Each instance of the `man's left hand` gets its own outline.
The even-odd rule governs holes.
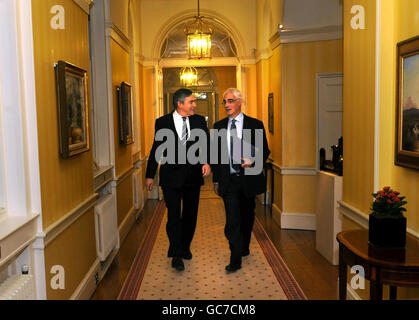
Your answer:
[[[206,176],[210,175],[211,171],[210,165],[206,164],[202,166],[202,173],[203,177],[208,177]]]
[[[250,159],[246,158],[242,158],[240,159],[244,162],[240,165],[244,168],[248,168],[253,166],[253,164]]]

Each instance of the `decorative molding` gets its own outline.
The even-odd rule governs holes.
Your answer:
[[[134,206],[133,206],[126,215],[125,217],[118,228],[119,234],[119,243],[123,243],[131,228],[135,222],[136,220],[136,211]]]
[[[43,243],[41,244],[43,249],[48,246],[48,244],[74,223],[75,221],[96,204],[96,201],[99,195],[95,193],[61,218],[48,227],[42,232],[38,234],[37,238],[43,238]]]
[[[131,167],[124,171],[124,172],[114,179],[112,180],[117,183],[115,184],[118,185],[121,183],[132,174],[136,167],[132,166]]]
[[[281,227],[281,211],[279,207],[274,203],[272,205],[272,217],[275,222],[276,222],[279,227]]]
[[[321,41],[332,40],[343,39],[343,26],[325,26],[327,27],[313,28],[304,29],[284,30],[284,29],[279,32],[280,40],[280,44],[287,43],[307,42],[316,41]]]
[[[236,57],[213,57],[212,59],[208,60],[203,59],[199,60],[190,59],[190,60],[183,58],[166,58],[158,60],[156,59],[144,59],[144,65],[149,65],[149,62],[155,63],[157,60],[159,68],[167,68],[183,66],[205,67],[214,66],[237,66],[242,62]]]
[[[296,167],[281,167],[281,175],[298,175],[315,176],[317,175],[317,171],[316,168],[312,168]]]
[[[96,275],[99,275],[100,271],[100,262],[96,257],[96,259],[93,264],[69,299],[70,300],[89,300],[94,292],[97,286],[96,279]]]
[[[105,24],[106,30],[106,34],[121,46],[125,51],[129,53],[132,47],[132,43],[128,37],[112,22],[110,21],[106,21]]]
[[[139,160],[140,162],[141,154],[141,150],[139,150],[133,154],[132,155],[132,159],[134,164],[138,162]]]
[[[151,48],[151,53],[155,59],[156,58],[160,57],[161,47],[166,37],[169,33],[171,31],[181,24],[183,24],[186,20],[194,18],[196,15],[196,9],[187,9],[171,17],[161,26],[154,39]],[[243,56],[247,53],[246,45],[245,41],[241,34],[240,30],[236,29],[235,24],[231,22],[228,16],[221,15],[219,11],[218,12],[210,10],[201,9],[201,15],[205,17],[206,19],[211,20],[222,26],[232,39],[236,47],[238,56]]]
[[[276,162],[272,162],[272,164],[274,171],[281,174],[282,175],[298,175],[313,176],[317,175],[317,170],[316,168],[298,167],[282,167]]]
[[[92,7],[94,0],[73,0],[80,8],[88,14],[90,14],[90,8]]]
[[[369,214],[366,214],[358,209],[350,205],[343,201],[338,201],[339,205],[338,209],[342,214],[344,216],[356,223],[365,229],[368,229],[369,225]],[[416,231],[410,228],[407,228],[407,233],[418,239],[419,239],[419,232]]]
[[[316,230],[316,215],[314,214],[296,213],[282,213],[281,216],[281,229],[286,229],[311,230],[312,231]]]
[[[281,37],[279,32],[276,32],[269,40],[271,46],[270,49],[273,50],[278,47],[281,43]]]
[[[113,166],[106,166],[106,167],[99,168],[101,169],[94,175],[94,181],[95,193],[109,182],[112,181],[113,175]]]
[[[40,215],[38,214],[29,218],[25,217],[7,217],[1,221],[0,248],[0,267],[6,265],[15,258],[36,239],[37,225],[37,219]]]
[[[338,201],[339,206],[338,209],[342,214],[342,215],[346,217],[360,226],[366,229],[368,229],[368,219],[369,221],[368,215],[356,208],[350,205],[342,200],[343,201]]]
[[[257,63],[262,60],[267,60],[273,56],[273,53],[270,47],[260,50],[258,50],[255,54],[255,62]]]

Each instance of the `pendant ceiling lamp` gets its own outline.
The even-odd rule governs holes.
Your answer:
[[[200,9],[199,0],[198,1],[198,14],[195,18],[194,22],[186,26],[184,31],[187,36],[188,53],[189,59],[200,59],[211,58],[211,38],[213,30],[212,26],[204,22],[202,16],[200,16]]]
[[[180,73],[180,81],[182,86],[187,86],[185,87],[192,86],[196,86],[198,85],[197,80],[198,76],[198,72],[196,68],[188,66],[183,68]]]

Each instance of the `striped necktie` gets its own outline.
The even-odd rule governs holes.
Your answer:
[[[236,128],[235,122],[238,120],[232,119],[232,122],[230,128],[230,155],[231,163],[233,170],[239,173],[241,168],[241,165],[236,163],[233,163],[233,141],[238,141],[237,126]],[[240,147],[236,145],[236,147]]]
[[[182,117],[183,121],[182,132],[181,140],[183,142],[181,143],[185,145],[188,139],[188,130],[186,121],[187,117]]]

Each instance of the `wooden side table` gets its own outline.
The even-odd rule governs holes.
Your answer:
[[[368,243],[368,230],[355,230],[341,232],[336,236],[339,243],[339,300],[346,300],[347,272],[347,266],[359,265],[363,266],[365,273],[365,278],[370,280],[370,300],[382,300],[382,292],[383,284],[390,285],[390,299],[397,299],[397,286],[408,287],[419,287],[419,240],[408,234],[406,241],[406,247],[403,249],[378,249]]]

